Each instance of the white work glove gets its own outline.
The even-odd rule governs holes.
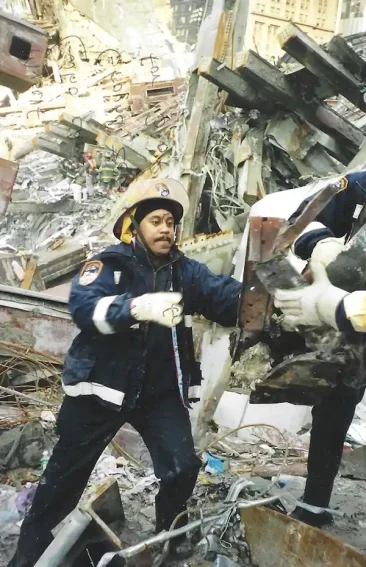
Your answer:
[[[274,305],[283,311],[284,316],[284,322],[291,327],[296,327],[300,325],[313,326],[320,326],[327,324],[338,330],[336,323],[336,310],[339,304],[348,293],[345,291],[332,285],[327,276],[324,266],[320,263],[316,264],[311,262],[311,270],[313,277],[313,283],[307,287],[295,290],[276,290],[274,297],[275,298]]]
[[[157,292],[159,293],[146,294],[138,297],[132,300],[130,306],[130,313],[137,321],[154,322],[171,328],[180,323],[183,317],[183,310],[182,305],[179,305],[182,299],[182,294],[177,292]]]
[[[312,262],[316,264],[319,263],[326,267],[335,260],[338,255],[344,248],[344,243],[337,239],[333,237],[329,237],[322,240],[317,243],[313,250],[311,257]]]

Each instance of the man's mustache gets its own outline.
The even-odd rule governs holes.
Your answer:
[[[172,241],[172,239],[168,236],[163,236],[154,240],[156,241],[154,242],[167,242],[171,243]]]

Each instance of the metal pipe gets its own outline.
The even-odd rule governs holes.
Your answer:
[[[116,555],[117,556],[127,559],[132,557],[144,551],[151,546],[158,543],[164,543],[171,539],[194,529],[205,523],[217,520],[222,514],[218,514],[192,522],[180,528],[174,530],[162,532],[156,536],[120,551],[116,552],[109,552],[103,555],[100,561],[98,562],[97,567],[106,567]]]
[[[240,502],[240,500],[237,504],[237,509],[242,509],[260,506],[268,504],[280,499],[283,496],[279,494],[263,499],[261,499],[249,501],[244,501]]]
[[[110,552],[105,554],[98,563],[96,567],[106,567],[112,560],[116,556],[123,557],[124,559],[128,559],[142,552],[152,545],[159,543],[164,543],[167,541],[194,529],[206,523],[219,520],[227,512],[226,508],[222,513],[204,518],[190,523],[180,528],[166,532],[167,531],[162,532],[156,536],[125,549],[117,552]],[[259,506],[274,502],[280,498],[280,494],[263,499],[239,502],[235,505],[239,509]],[[236,491],[239,489],[239,482],[235,482],[234,486],[237,485]],[[245,479],[240,479],[242,486]]]
[[[241,477],[243,478],[240,478],[232,484],[227,495],[224,502],[227,503],[233,502],[234,504],[238,498],[241,492],[245,487],[250,486],[254,484],[253,482],[248,480],[249,479],[245,477]]]
[[[84,532],[92,519],[88,513],[76,507],[70,515],[68,523],[62,527],[62,528],[55,538],[38,560],[34,567],[60,567],[66,555]]]

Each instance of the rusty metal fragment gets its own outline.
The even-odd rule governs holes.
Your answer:
[[[44,61],[47,49],[48,39],[48,34],[43,30],[9,14],[0,11],[0,84],[19,92],[24,92],[33,85],[41,78]]]
[[[355,549],[323,531],[300,522],[278,512],[261,507],[241,510],[241,516],[254,564],[262,567],[366,567],[366,556]]]

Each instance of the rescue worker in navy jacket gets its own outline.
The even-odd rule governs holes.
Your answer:
[[[295,243],[294,252],[303,259],[311,258],[313,281],[311,286],[297,290],[277,290],[275,297],[275,305],[283,311],[285,322],[291,326],[305,325],[318,326],[327,324],[336,329],[350,333],[366,332],[366,290],[349,293],[334,286],[329,282],[325,269],[344,248],[344,238],[351,238],[366,221],[366,170],[348,175],[341,180],[341,189],[323,210],[314,223],[311,223]],[[313,408],[313,421],[308,461],[308,476],[304,496],[304,502],[322,507],[328,507],[335,477],[339,469],[345,438],[354,415],[356,406],[362,399],[365,388],[357,390],[340,385],[333,389],[331,394]],[[295,509],[295,517],[310,524],[320,526],[330,523],[332,519],[328,513],[317,515],[301,509]]]
[[[195,454],[188,412],[189,402],[198,400],[201,379],[200,368],[194,357],[192,330],[192,315],[198,313],[225,326],[236,326],[240,283],[227,276],[212,274],[206,266],[184,256],[175,245],[175,229],[188,207],[188,198],[182,185],[174,179],[141,181],[129,188],[125,195],[126,208],[114,227],[114,232],[121,242],[108,248],[85,265],[73,282],[70,298],[70,309],[74,320],[81,331],[74,341],[66,356],[62,381],[65,395],[57,423],[59,438],[39,485],[31,510],[23,522],[17,552],[10,566],[32,567],[51,541],[51,531],[77,504],[95,464],[104,449],[124,423],[128,422],[140,433],[150,452],[156,476],[160,481],[160,489],[156,499],[156,531],[168,530],[175,517],[186,508],[186,502],[192,493],[201,463]]]

